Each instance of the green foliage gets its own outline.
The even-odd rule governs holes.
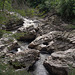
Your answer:
[[[38,8],[40,12],[46,12],[44,13],[54,10],[58,13],[63,17],[68,18],[74,18],[75,16],[75,0],[0,0],[0,10],[3,9],[10,11],[12,11],[17,12],[23,16],[27,16],[32,17],[38,14],[35,12],[39,12],[38,11]],[[1,20],[0,18],[1,21],[3,19],[4,21],[5,17],[1,17],[2,14],[0,13],[1,15],[0,16]],[[31,9],[32,8],[26,8],[26,4],[27,5],[30,7],[35,7]],[[18,4],[18,7],[16,8],[14,9],[13,7],[15,6],[16,7],[17,5]],[[13,5],[14,2],[18,3],[16,5]],[[37,10],[33,9],[36,8]],[[23,4],[24,6],[24,7],[22,6]],[[3,6],[4,3],[4,8]],[[23,8],[25,7],[25,9]]]
[[[3,34],[7,33],[8,34],[12,33],[10,32],[5,30],[1,30],[0,28],[0,39],[3,35]]]
[[[25,67],[24,68],[26,67],[25,64],[21,63],[17,61],[16,61],[11,64],[17,68]]]
[[[1,38],[3,34],[2,30],[0,30],[0,38]]]
[[[63,16],[67,18],[68,17],[73,17],[75,13],[74,12],[73,7],[75,6],[73,6],[75,2],[74,0],[57,0],[57,2],[56,11],[62,15],[60,16]]]
[[[68,27],[69,28],[75,29],[75,25],[71,24],[69,24]]]
[[[27,5],[28,4],[31,6],[35,8],[36,7],[40,4],[42,4],[40,3],[44,0],[25,0],[27,1]]]
[[[22,37],[24,37],[26,33],[22,32],[20,33],[16,33],[11,36],[15,38],[18,40]]]
[[[39,8],[40,11],[44,11],[47,12],[52,10],[52,9],[56,10],[56,12],[60,14],[62,17],[69,18],[69,17],[72,18],[75,16],[75,0],[38,0],[40,1],[36,0],[31,1],[33,0],[27,0],[30,4],[31,6]]]
[[[75,75],[75,68],[72,67],[72,65],[69,65],[70,69],[68,73],[68,75]]]
[[[6,19],[5,13],[0,11],[0,24],[4,24],[4,23]],[[1,26],[0,25],[0,27],[1,27]]]
[[[23,9],[13,9],[14,12],[16,12],[25,17],[25,16],[32,17],[36,15],[37,15],[37,13],[35,13],[39,11],[32,8],[29,8],[25,10]]]
[[[3,10],[8,6],[11,6],[11,0],[0,0],[0,10],[1,10],[5,11]],[[11,7],[9,7],[9,8],[10,8]]]
[[[0,66],[0,75],[11,75],[9,74],[13,75],[13,72],[15,72],[11,69],[7,67],[8,65],[1,63]]]
[[[3,4],[1,0],[0,1],[0,11],[2,8],[2,4]]]
[[[0,63],[0,75],[30,75],[30,73],[29,73],[25,70],[24,70],[14,71],[16,70],[12,68],[14,67],[9,66],[8,64]]]
[[[67,75],[75,75],[75,68],[72,68],[69,72],[69,74]]]
[[[10,4],[12,4],[11,0],[6,0],[5,3],[5,9],[9,11],[12,10],[12,5]]]
[[[0,23],[1,25],[0,24],[0,28],[2,24],[3,26],[4,25],[11,19],[19,20],[17,19],[19,19],[16,15],[12,15],[5,11],[5,12],[0,11]]]
[[[27,16],[32,17],[35,15],[37,15],[36,11],[37,12],[39,11],[32,8],[28,8],[24,9],[25,8],[20,9],[17,7],[18,8],[13,8],[12,3],[14,2],[11,0],[0,0],[0,20],[0,24],[5,24],[5,21],[6,23],[9,19],[17,17],[16,18],[18,17],[14,14],[15,15],[13,15],[8,14],[7,10],[8,11],[12,12],[10,11],[18,13],[23,16]],[[20,4],[24,2],[24,0],[15,0],[19,3],[17,4],[21,3]],[[4,4],[4,8],[3,5],[3,1],[5,1]],[[4,10],[3,13],[1,10]],[[16,5],[15,4],[15,6],[16,6]],[[21,7],[21,6],[20,5],[20,7]]]

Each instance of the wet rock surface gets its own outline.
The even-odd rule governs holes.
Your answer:
[[[71,48],[73,49],[74,47],[75,49],[74,44],[75,46],[74,41],[74,34],[75,36],[74,31],[71,32],[73,33],[69,32],[55,31],[53,31],[47,34],[41,35],[43,36],[38,37],[33,41],[29,44],[29,48],[37,49],[38,50],[43,51],[47,51],[51,53],[51,52],[60,51],[64,51]]]
[[[44,65],[48,70],[51,74],[56,75],[68,75],[70,70],[72,67],[75,68],[74,63],[75,65],[75,57],[74,59],[75,55],[75,49],[71,49],[64,51],[60,51],[52,53],[51,56],[48,57],[46,61],[45,59]],[[71,66],[70,67],[70,65],[71,65]]]
[[[9,54],[5,55],[12,58],[10,58],[9,62],[14,68],[18,69],[22,68],[26,68],[28,70],[30,66],[31,66],[37,61],[39,56],[39,52],[38,51],[29,49],[30,50],[26,50],[18,52],[16,54],[11,57],[11,54],[10,56]]]

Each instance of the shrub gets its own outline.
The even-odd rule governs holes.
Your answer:
[[[73,10],[74,6],[74,0],[58,0],[57,2],[56,11],[61,14],[61,16],[68,18],[69,17],[73,17],[75,13],[74,8]]]
[[[1,31],[0,29],[0,39],[2,37],[3,33],[2,29]]]
[[[4,30],[0,29],[0,38],[4,35],[2,34],[8,33],[5,35],[11,34],[11,32]]]
[[[0,75],[30,75],[30,73],[29,73],[25,70],[24,70],[14,71],[16,70],[12,68],[14,67],[12,67],[7,64],[1,63],[0,61]]]
[[[73,66],[69,64],[70,70],[68,73],[68,75],[75,75],[75,68],[71,67]]]
[[[15,38],[18,40],[22,37],[24,37],[26,33],[22,32],[20,33],[16,33],[11,36]]]
[[[31,1],[33,0],[27,0],[30,4],[30,5],[34,7],[38,7],[40,11],[43,11],[48,12],[52,10],[53,9],[57,11],[57,13],[58,13],[63,17],[70,18],[74,18],[75,14],[75,0],[38,0],[40,1],[35,0]]]

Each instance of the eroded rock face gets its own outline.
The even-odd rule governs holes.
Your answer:
[[[64,51],[60,51],[52,53],[51,56],[47,57],[49,58],[45,60],[44,65],[48,71],[52,74],[57,75],[68,75],[69,71],[71,71],[72,67],[75,68],[74,63],[75,65],[75,49],[71,49]],[[71,66],[70,67],[70,65],[71,65]]]
[[[28,71],[28,68],[34,64],[38,59],[39,55],[39,51],[33,50],[34,49],[31,50],[30,48],[29,50],[25,50],[20,52],[18,52],[14,55],[11,57],[11,55],[9,54],[6,55],[11,58],[10,59],[9,61],[12,66],[13,64],[13,67],[17,69],[22,68],[26,68]]]
[[[39,55],[39,51],[35,51],[37,50],[27,48],[26,50],[23,50],[17,41],[16,39],[15,41],[15,39],[11,37],[7,37],[7,38],[4,37],[0,39],[0,58],[4,58],[5,62],[4,60],[5,63],[10,62],[10,63],[13,67],[17,69],[22,68],[26,68],[28,71],[28,68],[34,64],[38,59]]]
[[[30,41],[34,40],[36,38],[36,34],[37,34],[36,30],[32,24],[31,26],[27,27],[22,26],[22,27],[18,29],[17,33],[25,33],[25,35],[20,37],[19,41],[20,40],[23,40]]]
[[[0,39],[0,57],[4,56],[5,55],[7,54],[5,53],[11,52],[9,51],[19,48],[17,47],[21,47],[17,44],[19,43],[13,38],[11,37],[5,38],[6,37]]]
[[[70,32],[54,31],[53,31],[49,33],[38,37],[33,41],[29,44],[29,48],[33,48],[41,51],[44,50],[42,51],[47,51],[51,53],[51,52],[58,51],[64,51],[71,48],[75,48],[74,44],[75,46],[74,41],[75,35],[74,30],[72,33]]]
[[[62,34],[62,32],[58,32],[58,31],[53,31],[47,34],[37,37],[34,41],[30,43],[29,47],[31,47],[31,44],[33,44],[34,45],[34,47],[44,43],[44,42],[47,42],[47,43],[49,42],[52,40],[56,37],[56,35],[58,36],[58,34],[60,35],[60,34]],[[58,33],[58,34],[57,33]]]
[[[39,35],[41,35],[46,34],[52,31],[69,31],[71,29],[68,28],[68,24],[67,24],[63,21],[62,20],[60,17],[55,14],[52,14],[55,12],[52,12],[51,16],[49,12],[48,17],[47,15],[42,23],[42,25],[39,25],[38,29],[39,27],[38,34]]]

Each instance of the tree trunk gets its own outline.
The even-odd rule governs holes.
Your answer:
[[[3,0],[3,4],[2,11],[4,11],[5,1],[6,0]]]

